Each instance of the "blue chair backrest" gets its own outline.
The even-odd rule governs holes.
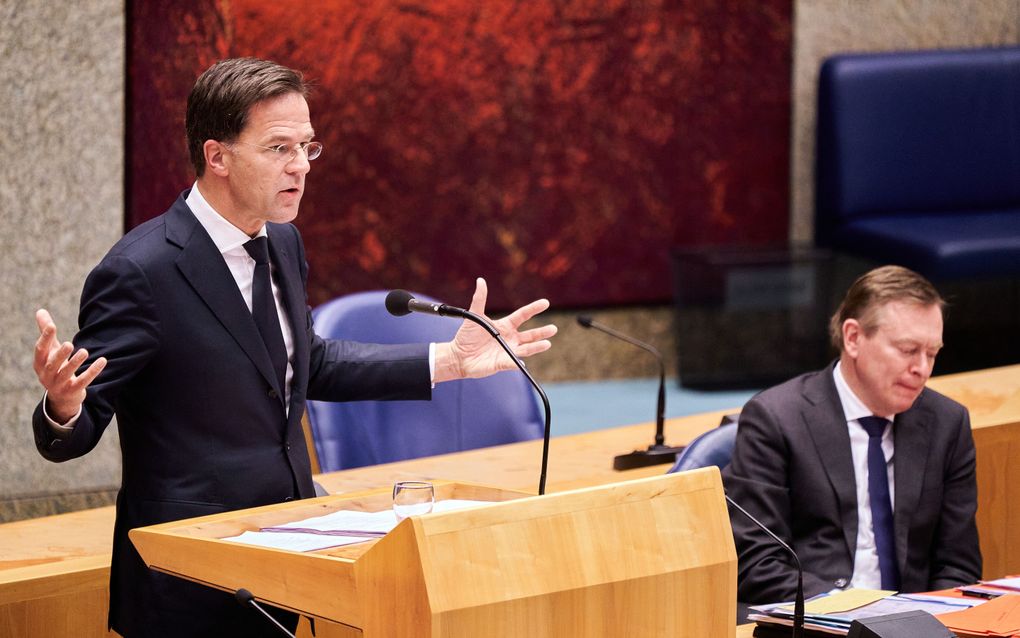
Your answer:
[[[538,438],[543,434],[544,418],[529,382],[519,371],[508,371],[485,378],[454,381],[436,384],[431,401],[372,401],[341,403],[308,401],[308,415],[321,470],[325,472]],[[413,343],[450,341],[461,323],[456,319],[415,313],[402,317],[393,317],[383,306],[387,291],[371,291],[344,296],[321,305],[313,311],[314,328],[321,337],[373,343]],[[427,296],[414,294],[417,299],[431,301]]]
[[[738,423],[729,423],[715,428],[704,433],[695,438],[678,456],[674,464],[667,473],[679,472],[711,466],[716,466],[721,469],[727,466],[731,460],[738,426]]]
[[[1012,209],[1020,205],[1020,67],[1020,47],[984,49],[924,51],[838,55],[827,59],[821,67],[818,90],[816,234],[826,244],[849,219],[873,215]]]

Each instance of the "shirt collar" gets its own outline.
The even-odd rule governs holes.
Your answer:
[[[196,180],[185,202],[211,238],[221,254],[227,254],[242,246],[252,238],[228,221],[211,206],[201,193]],[[266,228],[264,224],[255,237],[267,236]]]
[[[840,359],[833,368],[833,376],[838,395],[844,412],[845,419],[848,422],[860,419],[861,417],[872,416],[873,412],[867,408],[850,387],[842,373],[841,368],[842,361]],[[883,416],[891,422],[895,415]]]

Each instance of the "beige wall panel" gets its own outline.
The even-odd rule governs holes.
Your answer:
[[[0,6],[0,113],[4,113],[0,138],[0,344],[0,503],[17,496],[107,488],[119,484],[120,465],[116,431],[109,432],[97,449],[85,459],[57,465],[43,460],[35,450],[30,423],[32,410],[42,394],[32,369],[32,348],[38,334],[33,317],[37,307],[48,307],[58,324],[58,336],[66,340],[74,334],[79,294],[85,275],[123,231],[123,199],[125,26],[123,0],[89,0],[82,2],[54,2],[50,0],[5,0]]]

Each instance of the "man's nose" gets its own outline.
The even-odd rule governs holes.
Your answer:
[[[307,152],[304,150],[298,149],[295,154],[286,165],[286,172],[293,174],[307,174],[310,170],[311,164],[307,156]]]
[[[921,351],[914,359],[912,367],[912,371],[923,376],[930,376],[934,363],[934,357],[929,355],[927,352]]]

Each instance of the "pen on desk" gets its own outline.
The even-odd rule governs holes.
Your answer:
[[[992,599],[998,597],[1000,594],[990,592],[965,589],[959,589],[962,595],[966,597],[975,597],[987,599]]]

